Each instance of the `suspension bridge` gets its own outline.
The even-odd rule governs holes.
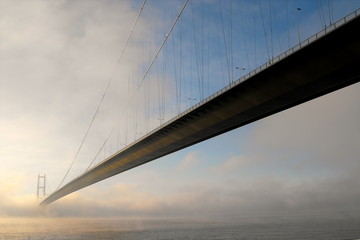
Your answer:
[[[218,73],[210,74],[212,57],[218,57],[220,53],[210,53],[210,33],[204,32],[206,23],[211,26],[211,20],[200,19],[200,25],[196,25],[195,7],[186,1],[179,7],[179,12],[174,15],[168,30],[163,32],[164,38],[156,43],[157,47],[151,46],[150,56],[139,67],[141,74],[135,74],[138,80],[134,83],[129,80],[126,105],[114,115],[114,110],[104,113],[103,121],[110,125],[100,139],[98,147],[85,170],[66,183],[62,185],[75,161],[86,146],[86,142],[105,102],[116,76],[116,69],[110,79],[88,129],[76,155],[58,188],[39,204],[47,205],[73,192],[100,181],[148,162],[208,139],[329,93],[358,82],[360,78],[360,9],[334,22],[329,14],[329,24],[325,24],[324,13],[320,13],[322,30],[301,41],[299,26],[295,26],[294,45],[284,52],[281,42],[276,46],[274,37],[267,35],[274,28],[282,28],[271,21],[275,21],[272,5],[268,8],[270,23],[269,30],[264,25],[265,7],[259,2],[258,10],[263,15],[253,21],[254,26],[259,26],[264,33],[262,55],[266,56],[263,64],[259,65],[260,59],[255,57],[262,51],[255,43],[261,41],[254,29],[254,62],[250,63],[250,51],[241,51],[240,55],[247,60],[237,70],[247,69],[247,73],[237,79],[234,73],[235,46],[234,39],[238,34],[234,30],[231,0],[227,10],[219,0],[221,24],[218,28],[222,31],[225,60],[215,72],[221,72],[221,68],[228,68],[227,75],[229,80],[223,80],[225,86],[211,93],[212,89],[220,88],[215,84],[210,88],[212,77],[216,83],[225,78]],[[192,49],[186,49],[185,43],[177,40],[189,37],[190,33],[183,30],[186,23],[192,24],[194,56],[189,58],[184,57]],[[187,82],[180,79],[197,79],[198,92],[196,97],[189,97],[184,90]],[[120,59],[131,41],[135,42],[133,32],[145,6],[145,0],[140,9],[121,54]],[[174,79],[172,100],[166,95],[165,84],[160,79]],[[116,143],[115,150],[110,148],[108,156],[102,157],[104,150],[113,138]],[[167,66],[166,51],[172,51],[173,67]],[[279,37],[287,38],[288,42],[282,45],[291,45],[290,35],[282,34],[278,31]],[[245,37],[241,45],[248,49],[251,43],[250,39]],[[173,116],[165,110],[166,103],[175,109]],[[190,20],[183,19],[187,6]],[[228,29],[224,26],[226,12],[228,17]],[[125,116],[126,120],[119,120],[118,115]],[[194,92],[194,85],[190,85],[189,90]],[[124,130],[119,130],[119,125],[125,125]],[[203,31],[198,37],[196,29]],[[198,100],[196,104],[188,106],[188,102],[192,103]],[[201,4],[200,12],[206,8]],[[153,79],[154,83],[150,83],[147,79]],[[131,139],[129,129],[133,130]],[[238,33],[244,33],[241,27]],[[115,98],[109,98],[110,103]],[[152,101],[156,103],[150,106]]]

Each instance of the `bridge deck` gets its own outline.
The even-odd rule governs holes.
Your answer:
[[[284,110],[352,84],[358,82],[360,78],[360,18],[358,17],[311,43],[254,75],[243,82],[239,81],[231,88],[218,95],[217,94],[195,108],[188,111],[124,149],[110,157],[70,182],[52,194],[40,204],[46,205],[70,193],[107,178],[186,147]]]

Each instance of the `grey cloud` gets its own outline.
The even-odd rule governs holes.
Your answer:
[[[72,1],[5,1],[1,1],[0,16],[1,20],[0,65],[1,76],[0,83],[0,98],[1,104],[0,129],[4,128],[0,137],[1,148],[1,159],[8,159],[3,161],[21,162],[25,165],[32,164],[33,175],[46,170],[58,181],[61,177],[74,155],[75,147],[79,144],[107,82],[116,63],[131,26],[132,22],[136,15],[136,10],[126,1]],[[120,77],[128,74],[129,65],[123,64],[116,73],[117,81],[111,86],[121,92],[109,101],[119,102],[126,94],[121,94],[128,90],[121,87],[125,78]],[[108,121],[104,121],[91,136],[100,138],[96,131],[110,125]],[[54,170],[54,164],[60,166]],[[90,140],[90,150],[93,143]],[[13,139],[16,135],[20,139]],[[13,169],[9,163],[9,170]],[[19,132],[24,135],[18,136]]]

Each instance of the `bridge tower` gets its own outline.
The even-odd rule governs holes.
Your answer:
[[[45,174],[43,175],[38,174],[37,189],[37,199],[38,197],[38,200],[41,195],[41,191],[42,193],[42,197],[46,198],[45,197],[46,193],[46,176]]]

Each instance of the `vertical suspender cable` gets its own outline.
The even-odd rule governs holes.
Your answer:
[[[198,51],[197,42],[195,26],[195,19],[194,15],[192,1],[190,5],[191,7],[192,19],[193,27],[194,41],[195,51],[195,55],[197,70],[198,76],[199,94],[200,101],[202,99],[201,88],[201,81],[200,70],[198,56]]]
[[[231,83],[231,79],[230,70],[228,54],[227,46],[225,37],[224,24],[223,18],[222,9],[221,1],[219,0],[220,12],[222,27],[222,32],[224,41],[225,53],[226,60],[228,71],[228,78],[229,84]]]
[[[265,26],[263,13],[262,8],[262,6],[260,0],[258,1],[259,3],[260,8],[262,23],[264,32],[266,45],[268,57],[269,62],[271,60],[270,57],[268,42],[267,37],[266,30]]]
[[[287,20],[287,28],[288,44],[288,49],[290,49],[290,34],[289,19],[289,6],[288,1],[286,1],[287,3],[287,8],[286,12]]]

